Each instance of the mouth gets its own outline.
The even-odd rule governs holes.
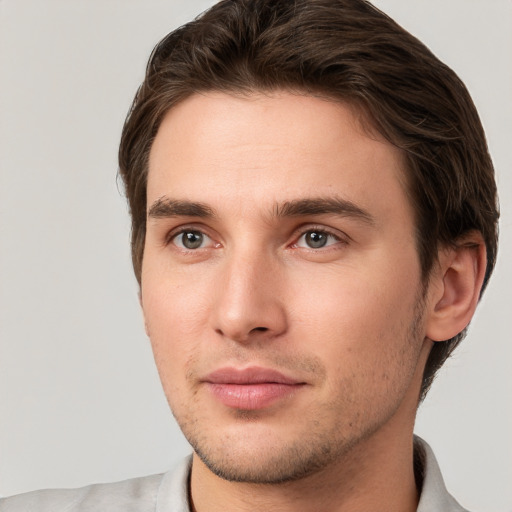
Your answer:
[[[273,369],[257,367],[252,367],[241,369],[226,367],[217,370],[206,376],[203,380],[212,396],[226,406],[231,408],[243,410],[256,410],[265,408],[278,401],[288,398],[306,385],[305,382],[289,377]]]

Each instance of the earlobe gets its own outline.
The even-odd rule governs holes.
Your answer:
[[[436,292],[432,298],[432,305],[427,325],[426,337],[434,341],[445,341],[460,333],[469,323],[476,309],[486,270],[486,251],[483,239],[479,232],[472,232],[465,236],[453,247],[445,248],[440,250],[438,268],[433,279],[437,282],[433,288]]]

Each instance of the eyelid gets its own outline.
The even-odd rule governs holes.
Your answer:
[[[347,244],[351,239],[347,234],[339,230],[328,227],[324,225],[314,224],[307,224],[299,227],[295,232],[293,236],[294,241],[290,246],[313,251],[328,250],[331,246],[336,244],[330,244],[324,247],[318,249],[305,247],[298,247],[297,244],[300,239],[306,234],[313,231],[324,233],[336,239],[339,243],[343,244]]]
[[[351,237],[344,232],[321,224],[304,224],[297,228],[293,233],[291,247],[297,247],[298,240],[307,233],[313,231],[321,232],[333,237],[342,244],[346,244],[351,241]],[[188,231],[195,231],[199,232],[211,240],[214,246],[218,247],[222,245],[207,227],[201,224],[193,223],[176,226],[166,233],[164,240],[164,245],[168,245],[172,243],[175,238],[181,234]],[[318,251],[322,249],[327,250],[330,246],[336,244],[331,244],[323,248],[318,249],[310,248],[311,251]],[[299,247],[302,249],[309,249],[305,247]],[[201,249],[196,249],[193,251],[197,251]]]
[[[164,242],[165,245],[173,244],[173,240],[181,234],[188,232],[198,232],[209,239],[212,243],[212,246],[220,246],[220,243],[216,241],[214,237],[205,226],[192,223],[178,226],[173,228],[167,232]],[[178,249],[188,251],[195,252],[201,249],[209,248],[207,247],[203,247],[199,249],[188,249],[179,247],[174,244]]]

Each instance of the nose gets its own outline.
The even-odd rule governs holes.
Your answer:
[[[278,337],[286,332],[288,323],[285,306],[282,295],[284,283],[284,277],[279,269],[279,264],[269,255],[252,253],[244,255],[233,254],[230,258],[223,262],[223,269],[217,285],[212,316],[214,331],[226,338],[241,343],[248,343],[259,340],[268,340]]]

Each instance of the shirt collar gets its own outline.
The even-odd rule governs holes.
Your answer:
[[[430,446],[423,440],[415,435],[414,442],[414,461],[416,477],[422,481],[420,497],[417,512],[467,512],[447,491],[440,469],[434,454]]]

